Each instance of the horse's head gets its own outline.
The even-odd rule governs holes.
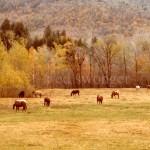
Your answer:
[[[113,98],[114,94],[114,90],[111,95],[111,98]]]
[[[15,103],[13,106],[13,111],[15,108]]]
[[[72,96],[73,92],[73,90],[70,95]]]

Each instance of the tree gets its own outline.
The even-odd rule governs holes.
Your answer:
[[[12,42],[14,41],[15,37],[15,35],[13,31],[9,30],[5,31],[7,32],[1,32],[0,35],[1,39],[5,46],[7,50],[8,52],[9,50],[12,46]]]
[[[65,62],[68,67],[72,70],[74,77],[74,81],[75,87],[80,87],[78,86],[82,87],[82,65],[85,59],[85,51],[84,53],[83,48],[80,47],[80,48],[73,44],[74,43],[69,43],[69,42],[64,45],[66,50],[65,55]]]
[[[29,73],[29,69],[30,65],[28,57],[28,52],[25,47],[25,45],[22,45],[16,42],[14,42],[12,47],[11,48],[9,52],[10,63],[13,65],[14,69],[21,71],[23,71],[27,73],[27,74]]]
[[[71,69],[73,73],[74,77],[74,81],[75,87],[78,87],[79,86],[78,79],[77,80],[78,76],[77,78],[78,74],[78,68],[77,61],[75,60],[77,60],[76,56],[76,52],[75,48],[73,44],[69,44],[71,45],[66,45],[67,50],[66,53],[66,63]]]
[[[50,26],[49,25],[45,28],[44,33],[44,34],[43,38],[46,39],[51,36],[52,36],[52,30]]]
[[[115,36],[106,36],[102,39],[97,41],[93,46],[94,54],[93,56],[96,62],[100,68],[102,73],[103,74],[106,85],[107,88],[111,87],[111,82],[112,70],[113,62],[114,64],[113,60],[116,56],[119,51],[120,51],[119,46],[118,44]]]
[[[14,26],[14,29],[13,29],[17,38],[18,36],[20,38],[21,37],[25,39],[28,39],[26,38],[30,35],[29,34],[27,27],[26,28],[22,22],[16,22]]]
[[[38,36],[35,36],[34,40],[33,41],[33,46],[37,51],[39,46],[40,48],[44,43],[43,39],[39,39]]]
[[[67,31],[63,30],[60,35],[63,36],[67,36],[66,32]]]
[[[11,30],[11,28],[10,21],[7,19],[5,19],[1,26],[2,33],[3,32],[7,32],[5,31]]]

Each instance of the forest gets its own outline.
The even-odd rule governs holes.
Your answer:
[[[136,33],[143,32],[150,32],[150,20],[149,16],[150,10],[150,5],[149,0],[35,0],[0,0],[0,22],[1,24],[6,17],[11,19],[11,21],[22,21],[28,28],[32,33],[33,38],[35,35],[42,36],[44,28],[49,25],[56,30],[66,30],[68,35],[74,38],[91,38],[91,36],[96,36],[98,37],[104,35],[117,33],[118,34],[122,34],[128,36],[132,36]]]
[[[149,84],[150,62],[150,45],[149,34],[144,33],[137,34],[133,36],[127,36],[115,34],[110,34],[100,37],[94,37],[90,40],[80,38],[78,39],[74,39],[67,35],[65,30],[61,31],[52,29],[50,25],[45,28],[41,37],[36,36],[32,38],[31,34],[27,27],[21,22],[13,22],[6,18],[2,23],[0,27],[0,87],[1,91],[0,92],[1,96],[12,95],[22,89],[23,90],[30,91],[34,88],[93,88],[108,87],[106,88],[115,87],[135,87],[136,84],[144,87]]]

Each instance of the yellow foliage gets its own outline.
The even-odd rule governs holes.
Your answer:
[[[16,88],[20,88],[24,86],[24,82],[22,81],[25,79],[21,78],[20,74],[22,73],[20,71],[16,71],[13,67],[13,66],[6,63],[5,64],[2,69],[0,76],[0,84],[1,82],[0,86],[4,88],[12,87]]]
[[[28,53],[25,47],[24,46],[19,44],[20,43],[14,42],[12,47],[9,52],[10,62],[14,67],[16,70],[25,71],[27,73],[29,70],[29,65],[30,63],[28,57]]]

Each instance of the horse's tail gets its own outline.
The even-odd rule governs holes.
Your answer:
[[[73,93],[74,92],[71,92],[71,97]]]

